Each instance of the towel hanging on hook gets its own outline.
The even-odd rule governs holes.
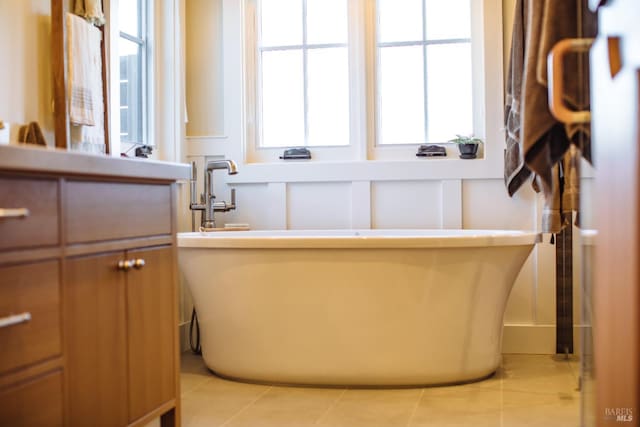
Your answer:
[[[102,0],[75,0],[74,9],[74,14],[81,16],[91,23],[97,26],[101,26],[105,24],[106,20],[103,11]]]

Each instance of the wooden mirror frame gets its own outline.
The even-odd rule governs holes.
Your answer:
[[[55,144],[56,148],[70,149],[71,144],[70,135],[70,126],[67,91],[68,71],[68,61],[66,53],[66,13],[70,12],[72,0],[51,0],[51,29],[52,57],[51,61],[53,80],[54,130],[55,134]],[[106,53],[106,44],[105,29],[103,25],[100,29],[102,36],[101,48],[104,116],[105,155],[110,153],[109,120],[108,60]]]

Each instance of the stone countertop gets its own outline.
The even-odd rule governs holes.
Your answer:
[[[120,178],[135,178],[148,180],[167,181],[186,180],[190,178],[190,165],[183,163],[175,163],[144,159],[110,157],[106,155],[97,155],[36,146],[18,145],[0,145],[0,171],[52,173],[71,175]]]

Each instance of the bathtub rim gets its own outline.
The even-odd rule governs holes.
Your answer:
[[[262,230],[211,232],[189,232],[177,234],[178,248],[234,248],[238,249],[249,248],[316,248],[320,249],[379,248],[450,248],[533,245],[542,241],[542,234],[534,231],[508,230],[445,230],[441,229],[431,230],[418,229],[414,230],[407,229],[397,230],[390,229],[382,230],[355,229],[351,230]],[[346,235],[351,232],[355,235]]]

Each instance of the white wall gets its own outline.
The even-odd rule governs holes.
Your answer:
[[[51,106],[52,96],[52,81],[50,51],[51,14],[50,0],[0,0],[0,120],[11,124],[11,141],[17,141],[18,126],[33,121],[39,122],[48,144],[55,145],[53,130],[53,115]]]
[[[373,179],[329,177],[324,181],[315,177],[306,181],[301,177],[289,178],[284,173],[272,180],[235,179],[243,174],[242,168],[231,185],[226,185],[224,172],[215,172],[216,194],[222,199],[228,199],[229,187],[237,188],[238,210],[224,214],[217,214],[218,223],[248,223],[254,229],[298,229],[393,228],[540,229],[542,200],[527,184],[512,198],[507,196],[500,169],[489,177],[480,179],[445,179],[418,177]],[[555,247],[549,244],[549,235],[542,243],[538,245],[526,263],[516,281],[507,306],[505,318],[504,352],[555,353]],[[205,161],[242,151],[229,147],[242,141],[241,116],[228,117],[241,109],[241,100],[226,98],[225,130],[205,136],[199,133],[186,135],[184,143],[187,161],[197,161],[199,171],[203,170]],[[515,0],[503,0],[505,37],[504,53],[508,53],[513,11]],[[236,93],[227,80],[224,93],[217,92],[212,85],[205,88],[213,110],[218,97]],[[219,12],[222,0],[208,2],[212,16]],[[190,217],[185,209],[182,223],[183,230],[190,229]],[[198,50],[203,53],[212,45],[212,40],[203,41]],[[236,64],[223,64],[227,72],[241,69]],[[190,313],[188,292],[185,291],[185,314]],[[202,65],[203,58],[193,65],[187,57],[187,67]],[[190,123],[189,129],[203,129],[196,123]],[[190,112],[190,119],[201,120],[195,113]],[[574,318],[579,321],[579,310],[576,306]],[[197,39],[190,38],[189,43],[200,43]],[[217,68],[209,61],[208,67]]]
[[[222,15],[220,7],[210,7],[216,3],[209,0],[190,0],[185,3],[185,19],[188,24],[185,29],[185,54],[186,60],[191,66],[186,69],[186,105],[188,117],[187,134],[192,136],[224,135],[224,97],[222,57],[222,43],[215,42],[222,39]]]

